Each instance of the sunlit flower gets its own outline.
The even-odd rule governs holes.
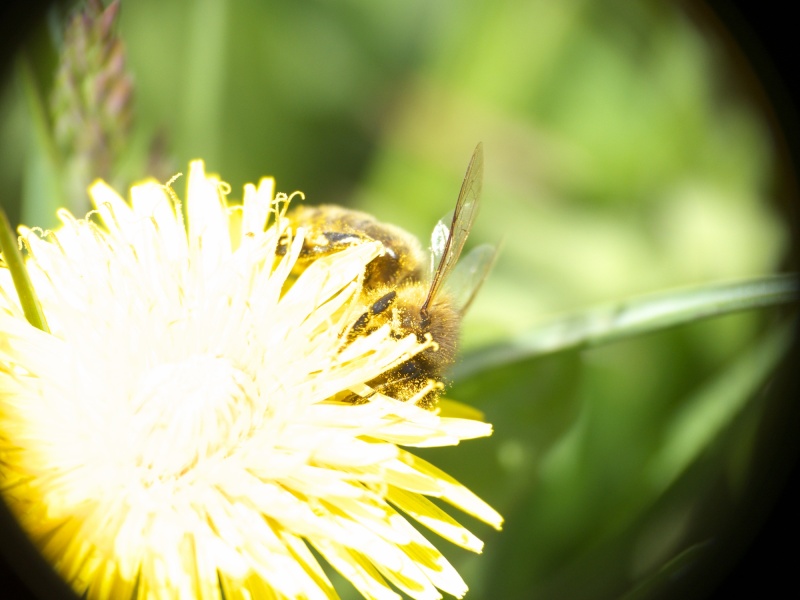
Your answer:
[[[130,205],[100,181],[89,190],[97,210],[83,221],[61,211],[62,226],[54,233],[20,229],[29,253],[27,265],[51,332],[37,330],[25,320],[7,270],[0,270],[0,492],[40,550],[77,592],[91,598],[168,597],[183,598],[336,597],[311,548],[369,598],[396,598],[397,589],[414,598],[438,598],[441,590],[460,598],[467,590],[463,580],[433,545],[410,524],[408,517],[457,545],[480,552],[482,543],[426,497],[436,497],[498,528],[502,518],[461,484],[402,448],[449,445],[492,433],[487,423],[450,417],[372,392],[365,384],[428,346],[413,335],[396,340],[386,326],[343,345],[343,335],[364,310],[359,297],[364,267],[383,251],[379,242],[366,242],[319,259],[297,274],[303,231],[291,231],[283,215],[289,198],[274,194],[271,178],[246,187],[241,207],[226,202],[226,187],[196,162],[191,165],[185,207],[169,187],[152,182],[132,188]],[[347,394],[367,398],[362,403],[340,400]]]

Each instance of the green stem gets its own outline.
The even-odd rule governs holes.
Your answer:
[[[29,156],[26,162],[23,186],[22,211],[22,222],[48,226],[58,207],[76,208],[69,203],[62,184],[63,160],[53,137],[48,106],[44,95],[36,80],[32,62],[27,56],[23,55],[17,62],[20,79],[30,117],[30,135]]]
[[[183,105],[181,113],[181,136],[185,141],[185,147],[196,153],[200,148],[207,165],[220,165],[224,121],[223,116],[226,85],[225,54],[229,6],[225,0],[201,0],[192,4],[186,19],[188,35],[188,58],[183,91]],[[204,124],[199,129],[197,123]]]
[[[18,238],[14,234],[4,210],[0,209],[0,246],[5,264],[9,270],[26,318],[30,324],[45,332],[50,332],[42,309],[35,292],[18,245]]]

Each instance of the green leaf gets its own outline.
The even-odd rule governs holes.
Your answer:
[[[661,448],[654,456],[646,472],[646,479],[656,493],[668,488],[727,428],[773,371],[791,343],[794,327],[784,325],[776,326],[755,343],[722,374],[697,391],[683,407],[664,427]]]
[[[706,559],[712,542],[706,541],[691,546],[682,551],[676,556],[664,564],[656,572],[637,584],[635,588],[620,598],[620,600],[646,600],[652,597],[682,573],[685,569],[701,560]]]
[[[5,212],[0,207],[0,247],[5,263],[11,274],[24,313],[30,324],[43,331],[50,332],[43,312],[30,279],[21,253],[18,244],[17,237],[12,230]]]
[[[644,575],[666,569],[677,554],[710,534],[695,522],[712,493],[711,486],[730,456],[730,445],[742,442],[731,434],[744,419],[752,419],[758,412],[747,413],[791,340],[792,328],[778,322],[719,372],[713,372],[671,410],[664,410],[649,429],[640,407],[653,414],[654,395],[624,398],[616,383],[604,391],[601,379],[608,376],[610,361],[595,363],[585,361],[582,373],[576,373],[583,402],[574,426],[542,455],[529,458],[532,465],[521,484],[527,486],[511,505],[500,506],[509,526],[495,542],[491,556],[480,562],[481,578],[491,597],[576,598],[616,597],[628,589],[631,573]],[[717,518],[730,514],[728,503],[714,507]],[[546,363],[574,353],[567,353],[528,363]],[[652,580],[649,585],[659,587],[664,581]],[[635,345],[645,347],[647,340],[637,340]],[[603,349],[603,356],[614,352],[611,347]],[[687,562],[703,557],[686,555]],[[451,468],[450,473],[457,477],[462,474]],[[493,485],[498,473],[497,468],[492,473]],[[612,406],[618,410],[614,415],[607,409]],[[609,404],[607,394],[617,397]],[[524,561],[518,559],[524,547]],[[468,462],[471,470],[477,463]]]
[[[483,348],[467,355],[453,370],[453,379],[468,378],[499,365],[519,361],[536,356],[561,352],[569,349],[597,346],[731,313],[798,302],[798,286],[795,274],[766,276],[732,283],[714,284],[687,289],[658,293],[558,318],[497,344]]]

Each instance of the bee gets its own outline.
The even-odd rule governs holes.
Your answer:
[[[451,217],[440,220],[432,232],[430,255],[428,259],[416,237],[398,227],[380,222],[369,214],[332,205],[313,207],[300,206],[286,214],[293,228],[301,225],[306,232],[299,259],[301,263],[341,250],[351,245],[376,240],[384,246],[384,254],[367,264],[362,285],[362,297],[366,310],[352,325],[346,335],[349,342],[388,323],[392,326],[392,336],[399,339],[413,333],[421,343],[430,335],[435,344],[368,383],[373,390],[401,400],[413,400],[424,408],[433,409],[443,386],[444,372],[455,360],[462,318],[494,263],[496,249],[490,245],[479,246],[459,261],[461,254],[478,212],[483,178],[483,148],[479,142],[471,158]],[[357,402],[367,400],[354,396],[347,399]]]

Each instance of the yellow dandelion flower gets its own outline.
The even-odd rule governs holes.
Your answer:
[[[407,517],[460,546],[479,553],[482,543],[427,498],[436,497],[494,526],[503,521],[497,513],[458,482],[403,448],[449,445],[492,433],[486,422],[453,418],[369,390],[366,384],[428,347],[412,335],[397,340],[386,325],[343,346],[342,337],[364,309],[358,298],[366,266],[384,251],[380,242],[367,240],[317,259],[299,272],[295,267],[303,242],[302,227],[293,232],[283,215],[288,199],[275,193],[272,178],[246,187],[241,207],[229,205],[221,181],[206,174],[200,161],[191,164],[185,208],[168,188],[151,182],[132,188],[130,205],[100,181],[89,190],[97,211],[84,221],[61,211],[62,226],[52,234],[20,228],[29,253],[27,267],[51,331],[38,330],[26,322],[7,269],[0,270],[0,494],[47,559],[78,594],[91,598],[330,598],[337,597],[311,548],[369,598],[440,598],[440,590],[459,597],[468,590],[461,577]],[[341,401],[345,391],[369,397],[362,403]]]

